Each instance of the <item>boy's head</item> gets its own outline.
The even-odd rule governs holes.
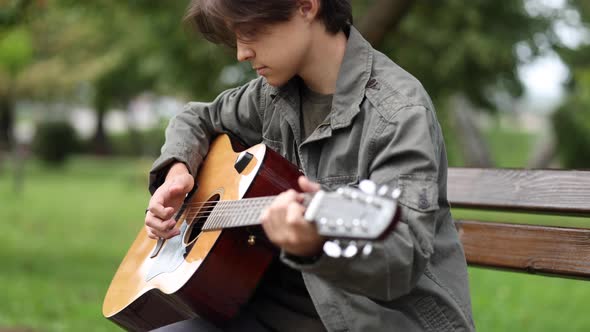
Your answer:
[[[192,0],[185,16],[185,22],[194,27],[208,40],[214,43],[227,45],[237,49],[238,61],[250,61],[253,68],[257,70],[258,74],[266,77],[269,83],[276,86],[281,85],[298,73],[306,60],[306,52],[312,46],[314,38],[321,33],[334,35],[342,31],[346,31],[352,22],[352,10],[349,0],[274,0],[270,1],[250,0]]]

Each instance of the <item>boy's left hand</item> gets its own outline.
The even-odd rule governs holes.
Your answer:
[[[265,232],[270,241],[292,255],[304,257],[314,256],[321,252],[325,239],[317,233],[316,226],[303,218],[304,214],[306,208],[302,205],[305,195],[294,190],[289,190],[282,193],[276,197],[269,207],[264,210],[260,218]],[[303,191],[312,193],[320,190],[320,184],[311,181],[302,175],[298,180],[299,185]]]

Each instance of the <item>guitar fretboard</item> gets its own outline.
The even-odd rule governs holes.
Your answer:
[[[271,204],[275,196],[267,196],[265,197],[249,198],[240,200],[218,201],[217,203],[208,216],[207,220],[203,225],[202,230],[213,230],[238,227],[259,225],[260,223],[259,217],[262,210]]]

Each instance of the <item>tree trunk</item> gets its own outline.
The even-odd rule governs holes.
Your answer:
[[[466,167],[478,167],[485,168],[494,167],[489,148],[484,137],[475,122],[474,113],[468,100],[461,96],[456,96],[451,98],[451,114],[454,121],[453,126],[457,135],[458,141],[460,145],[463,158]]]
[[[0,150],[7,151],[11,150],[14,142],[13,140],[14,118],[14,99],[9,95],[0,95]]]
[[[101,97],[99,92],[95,100],[95,105],[97,116],[97,123],[95,133],[92,144],[93,150],[95,154],[101,155],[105,155],[111,153],[110,145],[107,137],[104,124],[105,118],[107,111],[108,105],[105,99]]]
[[[132,151],[131,152],[133,156],[145,156],[150,154],[146,150],[146,144],[143,144],[143,138],[140,131],[137,127],[135,119],[135,114],[132,107],[131,103],[128,103],[126,112],[127,118],[127,125],[129,137],[129,143],[130,141]]]
[[[414,0],[376,0],[356,25],[364,37],[376,48],[381,44],[387,32],[396,28],[409,11],[411,7],[415,2]]]
[[[542,138],[541,140],[534,149],[532,154],[527,164],[527,168],[536,169],[544,169],[559,166],[554,164],[557,156],[557,151],[555,143],[555,139],[553,134],[549,134]]]

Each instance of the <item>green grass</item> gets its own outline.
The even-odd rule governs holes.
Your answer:
[[[585,312],[590,294],[590,285],[587,281],[573,280],[482,269],[470,267],[469,272],[474,319],[478,331],[533,331],[537,332],[548,331],[590,331],[590,316]]]
[[[45,170],[36,164],[27,165],[24,189],[18,196],[13,192],[12,177],[5,173],[11,170],[4,168],[0,181],[0,217],[3,221],[3,229],[0,235],[0,260],[2,264],[0,275],[0,326],[28,326],[43,331],[103,331],[116,330],[115,326],[101,317],[101,303],[112,276],[131,241],[142,226],[144,209],[148,196],[145,186],[145,176],[148,165],[144,162],[114,161],[95,159],[74,160],[65,170]]]
[[[505,168],[516,168],[523,167],[526,165],[529,158],[534,147],[534,142],[537,137],[535,135],[508,129],[504,129],[498,126],[493,126],[484,132],[492,158],[496,167]]]
[[[12,191],[12,177],[7,168],[0,170],[0,217],[3,221],[3,229],[0,233],[0,299],[0,327],[30,327],[40,331],[115,331],[117,327],[102,317],[101,306],[105,292],[118,265],[143,223],[143,210],[147,201],[146,176],[150,161],[92,159],[79,158],[74,160],[63,170],[49,170],[34,162],[27,163],[24,190],[18,196]],[[590,331],[590,316],[586,315],[586,304],[590,295],[590,283],[586,282],[469,268],[474,317],[479,331]]]
[[[543,215],[523,213],[501,212],[495,211],[482,211],[466,209],[453,209],[453,216],[455,219],[470,220],[489,221],[510,223],[527,224],[564,227],[590,228],[590,218],[567,216],[547,215]]]

